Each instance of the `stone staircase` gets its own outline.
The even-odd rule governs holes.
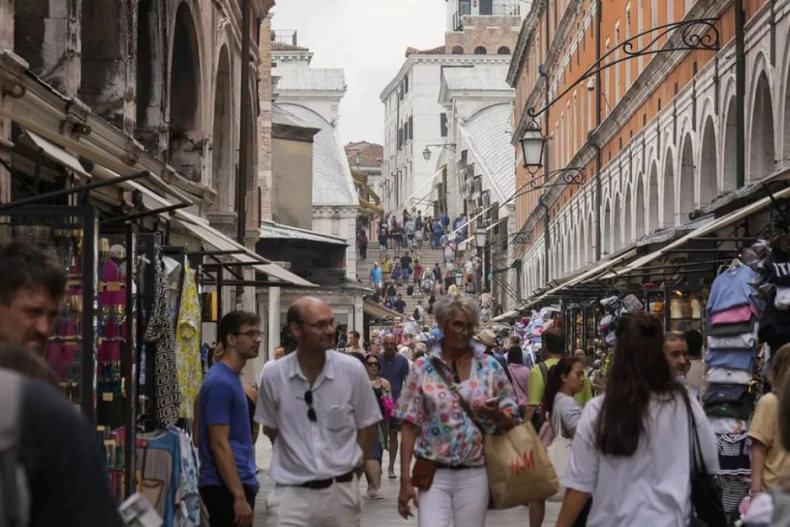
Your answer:
[[[372,243],[368,245],[367,256],[367,261],[357,260],[357,275],[359,280],[363,283],[369,285],[369,274],[374,262],[379,262],[383,259],[378,243]],[[440,249],[433,249],[425,242],[419,258],[417,258],[415,251],[409,251],[413,261],[418,259],[428,274],[434,266],[434,264],[438,262],[442,268],[443,276],[445,272],[445,268],[443,264],[443,251]],[[397,288],[398,293],[402,294],[406,305],[405,315],[411,317],[416,307],[419,300],[423,300],[423,306],[427,308],[429,295],[424,295],[419,288],[415,287],[414,295],[409,297],[406,293],[406,286],[405,284]],[[393,250],[389,250],[388,253],[391,259],[395,262]]]

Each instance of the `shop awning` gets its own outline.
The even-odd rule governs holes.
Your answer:
[[[336,245],[347,246],[348,244],[346,240],[342,238],[317,232],[311,230],[303,229],[266,220],[261,221],[260,238],[263,239],[301,240]]]
[[[271,278],[288,284],[306,287],[316,287],[312,283],[256,254],[234,240],[210,226],[207,221],[189,213],[180,210],[175,213],[175,221],[202,241],[213,250],[224,251],[238,251],[229,256],[241,263],[248,264],[254,269],[267,275]]]
[[[520,312],[517,310],[512,310],[491,319],[491,322],[497,322],[509,320],[514,319],[518,317]]]
[[[91,176],[86,172],[82,165],[76,157],[69,153],[59,146],[29,130],[25,130],[25,135],[29,138],[32,145],[45,155],[57,163],[71,170],[76,174],[86,179],[90,179]]]
[[[623,274],[636,270],[682,246],[694,239],[714,233],[719,230],[760,211],[771,205],[771,197],[766,197],[721,217],[697,229],[654,252],[638,258],[623,268],[609,273],[601,278],[615,278]],[[774,199],[781,199],[790,197],[790,188],[786,188],[773,194]]]
[[[603,273],[610,269],[614,266],[624,261],[634,257],[637,253],[637,249],[631,249],[622,254],[603,262],[599,263],[588,270],[573,277],[568,280],[529,302],[528,305],[532,305],[565,289],[598,277]]]
[[[397,318],[401,318],[408,321],[408,317],[386,307],[370,299],[366,298],[363,302],[363,312],[379,320],[389,320]]]

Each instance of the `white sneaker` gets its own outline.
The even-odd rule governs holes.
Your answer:
[[[365,496],[365,499],[372,500],[380,500],[384,499],[383,489],[382,491],[381,489],[377,490],[370,489]]]
[[[391,479],[396,479],[397,477],[394,470],[394,469],[389,468],[391,469],[388,469],[388,478]]]

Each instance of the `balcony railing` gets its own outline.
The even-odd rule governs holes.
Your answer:
[[[298,45],[297,30],[273,30],[271,33],[271,40],[274,42],[278,42],[291,45],[296,46]]]
[[[493,3],[486,5],[484,1],[480,3],[479,16],[521,16],[521,6],[518,0],[493,0]],[[464,26],[464,21],[462,17],[472,15],[471,4],[467,3],[461,3],[458,10],[454,16],[454,31],[462,31]]]

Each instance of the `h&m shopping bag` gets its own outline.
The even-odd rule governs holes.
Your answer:
[[[485,435],[485,448],[486,462],[491,498],[494,509],[505,509],[545,500],[559,491],[560,487],[558,479],[547,452],[530,422],[523,422],[504,434]]]

